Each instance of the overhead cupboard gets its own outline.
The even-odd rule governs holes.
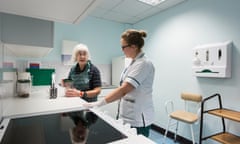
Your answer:
[[[47,54],[53,49],[54,31],[54,22],[50,21],[42,20],[34,18],[27,17],[9,14],[4,13],[0,13],[1,36],[1,40],[4,48],[9,51],[11,55],[9,56],[26,57],[41,57]]]

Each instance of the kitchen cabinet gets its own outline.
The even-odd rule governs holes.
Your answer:
[[[233,121],[240,122],[240,112],[237,111],[224,108],[223,108],[220,94],[215,94],[211,96],[204,99],[202,102],[201,118],[200,125],[200,133],[199,144],[203,143],[201,142],[210,138],[221,143],[226,144],[239,144],[240,140],[240,137],[232,133],[226,131],[225,120],[226,119],[232,120]],[[213,115],[217,117],[220,117],[222,121],[222,126],[221,124],[222,130],[221,132],[216,132],[216,133],[209,136],[207,136],[203,137],[203,126],[204,114],[208,114]],[[219,106],[218,108],[205,110],[205,103],[210,100],[215,98],[218,98],[218,102]]]
[[[54,23],[51,21],[42,20],[28,17],[13,15],[9,14],[1,13],[1,39],[4,44],[4,46],[12,52],[14,56],[29,57],[41,57],[42,55],[46,55],[53,48],[54,32]]]
[[[53,46],[53,29],[54,23],[50,21],[48,21],[27,17],[14,15],[2,13],[2,39],[3,43],[15,44],[24,45],[35,46],[48,47],[52,48]]]

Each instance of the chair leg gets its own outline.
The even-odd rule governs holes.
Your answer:
[[[193,129],[193,125],[191,123],[190,126],[192,139],[193,144],[195,144],[194,135]]]
[[[177,140],[177,134],[179,122],[177,120],[176,125],[176,127],[174,137],[174,142],[178,141]]]
[[[163,142],[163,144],[166,144],[166,141],[167,135],[171,121],[171,117],[170,119],[169,117],[168,122],[165,132]]]

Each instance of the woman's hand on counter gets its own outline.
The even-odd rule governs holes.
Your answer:
[[[84,92],[76,89],[74,89],[68,88],[70,89],[66,89],[65,95],[68,97],[72,97],[77,96],[82,97]]]

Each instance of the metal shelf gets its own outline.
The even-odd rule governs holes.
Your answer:
[[[203,143],[201,142],[210,138],[221,143],[226,144],[240,144],[240,137],[230,133],[226,132],[225,123],[225,119],[234,120],[232,121],[240,122],[240,112],[223,108],[220,94],[215,94],[211,96],[206,98],[202,101],[201,110],[201,114],[200,129],[200,133],[199,144]],[[202,137],[203,129],[203,118],[205,113],[206,113],[217,116],[217,117],[221,117],[222,121],[222,132],[211,135],[204,137]],[[219,106],[219,107],[215,109],[205,110],[204,111],[204,106],[205,102],[216,97],[218,98]]]

